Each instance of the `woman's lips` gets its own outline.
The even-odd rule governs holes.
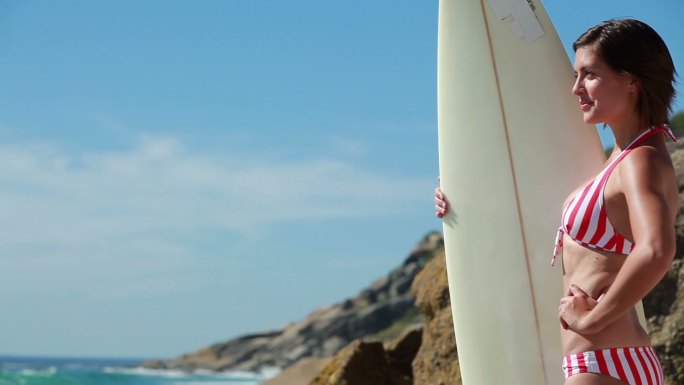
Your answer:
[[[593,105],[593,103],[589,101],[580,100],[580,109],[583,111],[588,111]]]

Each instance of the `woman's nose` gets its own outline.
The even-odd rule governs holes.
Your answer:
[[[572,88],[572,92],[574,95],[578,95],[583,87],[582,81],[580,77],[578,75],[575,79],[575,81]]]

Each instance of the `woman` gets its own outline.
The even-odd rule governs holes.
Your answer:
[[[675,253],[674,222],[679,202],[675,172],[665,145],[665,136],[671,136],[667,123],[674,92],[674,67],[667,46],[653,29],[638,20],[610,20],[588,30],[574,42],[576,80],[572,91],[578,98],[584,121],[592,124],[603,123],[612,129],[615,139],[615,147],[600,174],[571,193],[564,205],[553,259],[562,261],[565,296],[560,299],[559,313],[566,385],[585,385],[664,384],[662,370],[647,334],[638,321],[634,306],[654,288],[668,270]],[[440,188],[435,191],[436,215],[441,218],[448,212],[448,203]]]

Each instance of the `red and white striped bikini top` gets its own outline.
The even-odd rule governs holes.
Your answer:
[[[646,130],[635,139],[586,186],[572,198],[562,213],[562,223],[557,234],[552,261],[552,265],[562,252],[563,234],[567,234],[575,241],[583,246],[625,255],[630,253],[633,247],[633,243],[615,230],[607,216],[604,201],[604,192],[607,180],[616,165],[634,149],[646,140],[659,132],[666,133],[674,142],[676,139],[667,126],[660,126]]]

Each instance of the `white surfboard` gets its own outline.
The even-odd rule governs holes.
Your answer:
[[[572,190],[598,172],[605,158],[594,126],[584,124],[576,97],[570,93],[574,79],[572,66],[540,0],[440,0],[438,56],[438,102],[439,156],[441,185],[451,204],[451,212],[443,219],[448,274],[460,368],[464,385],[525,384],[562,385],[560,337],[557,310],[562,291],[561,266],[549,267],[563,201]]]

